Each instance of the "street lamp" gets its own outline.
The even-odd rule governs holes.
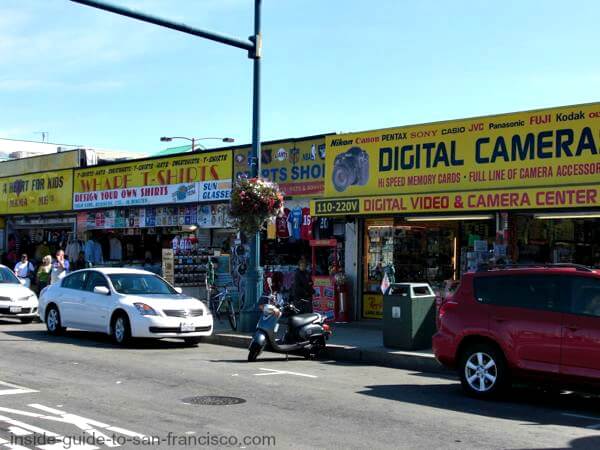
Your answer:
[[[261,163],[260,154],[260,83],[262,48],[261,19],[262,0],[254,0],[254,34],[249,37],[247,41],[217,33],[191,27],[187,25],[173,22],[151,15],[135,11],[99,0],[70,0],[73,2],[174,30],[244,50],[253,62],[252,136],[252,148],[248,161],[251,177],[255,178],[259,176]],[[249,245],[250,249],[246,274],[245,305],[240,314],[240,330],[246,332],[253,331],[260,314],[258,307],[258,299],[262,291],[261,277],[259,259],[259,236],[257,232],[254,236],[249,236]]]
[[[192,143],[191,148],[191,152],[195,151],[195,145],[197,141],[202,140],[220,140],[226,143],[231,143],[235,142],[235,138],[227,137],[222,138],[218,137],[191,138],[178,136],[168,137],[164,136],[160,138],[160,142],[170,142],[176,139],[181,139],[189,141]],[[200,146],[203,148],[204,150],[204,146]]]

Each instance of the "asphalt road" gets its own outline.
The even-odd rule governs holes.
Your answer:
[[[154,341],[137,343],[131,348],[123,349],[113,346],[108,338],[97,334],[70,332],[61,338],[47,337],[42,324],[23,325],[0,320],[0,448],[40,448],[44,450],[108,448],[188,448],[221,447],[215,439],[226,439],[239,448],[267,448],[270,440],[273,448],[295,448],[518,449],[600,449],[600,403],[597,398],[574,394],[547,394],[528,389],[516,389],[504,401],[484,402],[464,397],[455,378],[386,368],[292,358],[288,361],[275,354],[262,355],[257,363],[246,363],[246,350],[205,344],[190,348],[178,342]],[[243,404],[193,405],[188,397],[221,396],[242,399]],[[244,442],[249,437],[255,441]]]

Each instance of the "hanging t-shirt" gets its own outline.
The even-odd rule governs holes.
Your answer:
[[[310,208],[302,208],[301,212],[302,216],[301,228],[300,232],[301,236],[301,239],[305,240],[309,240],[313,239],[313,223],[312,218],[310,214]]]
[[[290,212],[289,209],[286,208],[282,214],[276,218],[276,236],[279,238],[290,238],[290,233],[288,227],[288,216]]]
[[[110,250],[110,260],[118,260],[118,261],[122,260],[122,245],[120,241],[120,240],[115,237],[113,237],[109,240]]]
[[[300,207],[295,207],[291,212],[288,221],[290,222],[292,231],[291,234],[294,239],[299,240],[301,239],[302,212],[302,210]]]
[[[317,230],[319,239],[327,239],[331,238],[333,231],[333,220],[328,217],[322,217],[318,219],[318,225]]]

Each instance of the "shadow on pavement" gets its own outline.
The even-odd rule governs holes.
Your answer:
[[[540,425],[556,425],[582,427],[600,426],[600,404],[598,396],[579,393],[552,393],[529,388],[514,388],[508,391],[502,400],[489,401],[470,398],[463,394],[459,383],[449,384],[420,385],[416,384],[394,385],[376,385],[366,386],[366,390],[359,391],[358,394],[407,403],[489,417],[498,418]],[[600,448],[600,441],[595,441],[595,448]]]
[[[534,447],[529,448],[517,449],[515,450],[593,450],[600,448],[600,436],[588,436],[586,437],[578,438],[574,439],[569,442],[569,447],[554,447],[550,448],[544,447],[543,449]]]
[[[171,340],[147,339],[135,339],[128,345],[124,347],[120,347],[112,342],[111,337],[103,333],[99,333],[83,331],[67,330],[64,335],[58,336],[51,336],[44,330],[24,330],[16,331],[12,330],[10,331],[3,331],[3,335],[12,336],[16,339],[5,339],[0,337],[0,342],[7,341],[27,340],[49,342],[57,344],[73,345],[85,347],[121,349],[167,349],[192,348],[192,346],[183,341]]]

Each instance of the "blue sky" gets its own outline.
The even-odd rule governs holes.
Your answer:
[[[395,0],[264,0],[263,29],[264,38],[262,140],[301,136],[329,132],[353,131],[594,101],[600,100],[600,62],[598,58],[600,2],[593,0],[413,1]],[[232,136],[239,144],[251,141],[251,62],[243,51],[95,10],[64,0],[2,0],[0,7],[0,137],[36,140],[36,131],[48,131],[52,142],[153,153],[166,146],[158,141],[161,135],[206,136]],[[111,0],[116,3],[203,28],[246,38],[252,33],[253,0]]]

